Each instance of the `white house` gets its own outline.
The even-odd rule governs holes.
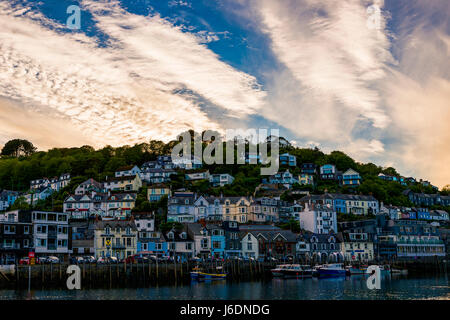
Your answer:
[[[232,184],[234,180],[234,177],[228,174],[214,174],[210,175],[210,183],[215,187],[222,187],[226,185]]]
[[[251,258],[258,259],[259,255],[259,243],[257,237],[251,232],[241,232],[240,235],[242,250],[241,250],[243,258]]]
[[[305,203],[304,211],[299,212],[299,217],[300,227],[305,230],[310,231],[317,234],[328,234],[330,231],[337,232],[337,215],[335,210],[330,207],[323,205],[315,204],[311,204]]]
[[[196,172],[188,173],[185,174],[185,179],[190,181],[201,180],[210,180],[210,175],[209,170],[205,170],[205,171]]]
[[[134,165],[135,166],[132,165],[128,166],[119,167],[115,173],[115,177],[130,176],[141,175],[141,171],[138,166]]]

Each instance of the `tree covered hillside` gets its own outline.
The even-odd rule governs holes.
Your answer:
[[[177,141],[166,143],[154,140],[132,146],[113,147],[107,146],[97,150],[89,146],[84,146],[76,148],[56,148],[45,151],[36,151],[32,144],[25,140],[12,140],[16,143],[7,143],[3,149],[0,161],[0,189],[28,191],[30,180],[46,177],[50,178],[66,173],[71,173],[72,179],[70,185],[55,195],[51,200],[47,199],[43,206],[47,207],[51,201],[59,207],[64,197],[73,192],[76,186],[81,182],[89,178],[93,178],[100,182],[104,181],[106,176],[113,176],[115,171],[121,166],[134,164],[139,166],[148,161],[155,160],[158,155],[169,154]],[[401,193],[408,188],[416,192],[437,193],[432,187],[426,187],[418,183],[405,186],[393,181],[385,181],[377,177],[379,173],[400,176],[394,168],[383,168],[372,163],[359,163],[344,153],[336,150],[327,155],[317,148],[296,148],[288,145],[280,149],[280,154],[287,152],[297,157],[297,167],[281,167],[280,170],[289,169],[294,175],[300,173],[300,164],[305,163],[314,163],[319,166],[326,164],[334,164],[340,172],[351,168],[359,172],[362,177],[362,184],[356,188],[341,187],[336,181],[329,182],[323,181],[315,176],[315,186],[306,186],[294,185],[294,189],[301,189],[308,190],[313,193],[333,192],[352,193],[372,195],[386,204],[409,206],[413,205]],[[205,165],[204,168],[209,169],[210,173],[229,173],[235,177],[233,184],[216,188],[211,187],[208,182],[188,182],[184,180],[184,172],[180,171],[177,176],[172,176],[172,189],[186,188],[199,193],[230,196],[237,195],[252,195],[264,177],[260,176],[260,165],[235,165]],[[449,193],[446,188],[442,193]],[[146,197],[143,192],[141,198]],[[204,143],[203,148],[208,144]]]

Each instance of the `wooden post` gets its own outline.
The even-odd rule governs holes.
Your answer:
[[[175,280],[175,284],[177,284],[177,269],[176,258],[174,255],[174,270]]]
[[[159,273],[159,267],[158,258],[156,255],[156,283],[158,283]]]

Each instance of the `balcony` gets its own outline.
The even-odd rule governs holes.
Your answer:
[[[9,250],[16,249],[20,249],[20,245],[19,243],[7,244],[2,243],[1,245],[0,243],[0,249]]]
[[[428,245],[436,244],[440,244],[444,245],[444,242],[441,240],[435,239],[432,239],[428,240],[401,240],[396,243],[401,244],[430,244]]]

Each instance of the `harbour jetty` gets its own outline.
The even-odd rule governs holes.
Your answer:
[[[147,287],[163,285],[178,285],[190,283],[190,273],[197,264],[206,272],[213,272],[218,267],[217,263],[164,263],[144,262],[142,263],[131,263],[91,264],[87,263],[78,265],[80,269],[81,288],[88,289],[101,288],[105,289],[112,288],[130,288]],[[60,264],[20,265],[8,268],[14,272],[0,274],[0,284],[1,288],[18,289],[47,289],[51,288],[66,289],[66,283],[69,275],[67,272],[68,264]],[[227,281],[266,281],[272,278],[270,270],[276,267],[277,263],[270,262],[227,260],[220,264],[227,274]],[[392,264],[391,268],[402,269],[407,269],[410,276],[426,274],[445,274],[450,271],[447,260],[438,262],[397,262]]]

